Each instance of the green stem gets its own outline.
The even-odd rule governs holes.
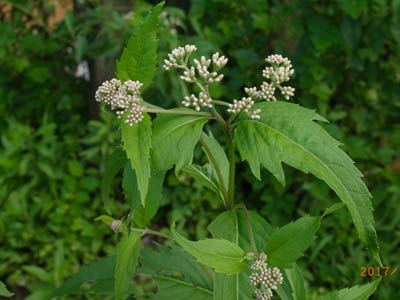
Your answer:
[[[168,110],[164,109],[156,108],[145,107],[144,111],[147,112],[152,113],[171,114],[181,115],[185,115],[202,116],[212,118],[212,117],[213,116],[208,113],[204,112],[200,112],[180,110],[172,109]]]
[[[171,237],[167,235],[157,231],[152,230],[147,228],[143,229],[139,228],[134,228],[134,227],[130,229],[133,231],[140,232],[144,234],[148,234],[157,236],[162,237],[166,239],[171,239]]]
[[[218,100],[212,100],[213,103],[216,104],[229,107],[229,103],[224,101]]]
[[[200,142],[209,160],[214,167],[216,171],[216,173],[220,186],[222,194],[225,207],[227,208],[227,204],[229,201],[226,187],[225,186],[221,170],[218,166],[216,159],[213,155],[212,152],[202,137],[200,137]]]
[[[245,214],[245,216],[249,238],[251,251],[256,254],[258,253],[255,241],[254,235],[250,218],[249,213],[246,206],[242,203],[238,205],[240,206],[238,207],[242,208]]]
[[[233,141],[233,135],[232,131],[231,126],[228,121],[227,126],[227,148],[228,152],[229,168],[229,185],[228,196],[230,201],[230,205],[232,206],[234,202],[234,198],[235,178],[235,167],[236,163],[235,158],[235,149]]]

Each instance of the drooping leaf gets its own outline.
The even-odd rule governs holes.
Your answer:
[[[110,214],[110,209],[109,198],[111,189],[112,181],[117,174],[124,166],[127,160],[126,155],[122,148],[117,147],[114,151],[106,160],[103,172],[102,172],[101,195],[102,200],[104,204],[106,211]]]
[[[219,187],[227,192],[229,184],[229,162],[225,153],[222,147],[218,142],[211,134],[209,135],[203,132],[201,138],[202,147],[208,158],[208,159],[213,166],[215,170],[220,170],[222,178],[222,185]]]
[[[140,262],[142,266],[138,271],[138,275],[144,275],[151,276],[158,284],[156,299],[161,300],[184,300],[188,299],[199,300],[213,300],[213,275],[211,269],[197,263],[192,257],[177,246],[171,245],[172,246],[158,245],[158,252],[147,248],[143,250],[140,256]]]
[[[362,285],[358,285],[350,288],[342,289],[337,291],[333,291],[324,295],[319,298],[321,300],[341,300],[345,299],[348,300],[365,300],[369,298],[375,291],[380,282],[380,278],[369,283]]]
[[[153,167],[158,170],[163,171],[170,169],[175,165],[178,173],[183,167],[191,164],[193,157],[193,150],[201,135],[203,125],[207,122],[207,118],[201,116],[181,115],[175,115],[165,114],[156,117],[153,124],[152,159]]]
[[[140,197],[142,205],[145,206],[145,202],[147,194],[151,170],[150,163],[150,156],[152,127],[150,117],[146,114],[144,114],[144,119],[140,122],[131,126],[123,122],[121,126],[121,135],[125,151],[131,163],[132,167],[136,173],[138,188],[140,193]]]
[[[170,228],[176,242],[187,252],[196,258],[200,263],[214,268],[216,272],[230,274],[234,274],[243,270],[246,266],[244,259],[245,253],[238,245],[223,239],[206,239],[198,241],[190,241],[179,235],[173,226]]]
[[[164,1],[155,6],[150,12],[143,22],[136,31],[134,35],[130,38],[127,45],[124,50],[120,59],[117,63],[117,75],[119,79],[123,81],[129,80],[138,80],[143,83],[143,90],[147,88],[151,83],[155,75],[157,60],[157,51],[158,43],[157,36],[159,15],[164,3]]]
[[[241,210],[236,211],[228,211],[221,214],[210,224],[208,228],[214,238],[225,238],[238,245],[247,252],[251,252],[247,224],[244,212]],[[217,273],[215,275],[214,292],[215,294],[214,299],[234,300],[248,299],[252,299],[253,295],[253,289],[250,284],[249,277],[251,274],[251,270],[248,266],[243,272],[233,275],[229,275]],[[272,232],[272,227],[260,216],[257,213],[249,211],[249,217],[253,232],[256,246],[258,251],[263,252],[266,247],[267,240]],[[284,280],[283,285],[278,286],[277,294],[284,300],[293,300],[291,288],[284,273]]]
[[[149,182],[149,189],[146,198],[146,204],[147,205],[143,206],[140,200],[140,194],[138,188],[137,182],[137,178],[135,173],[132,169],[129,163],[125,165],[123,181],[122,183],[126,201],[130,205],[134,221],[137,226],[142,227],[146,227],[152,219],[156,214],[162,200],[162,188],[165,175],[165,170],[164,172],[160,172],[152,170],[151,176]]]
[[[124,236],[117,246],[116,255],[115,273],[114,277],[115,279],[114,287],[115,291],[115,300],[123,300],[132,292],[133,284],[133,277],[135,273],[137,263],[139,254],[140,243],[141,233],[131,232],[129,236]]]
[[[212,191],[222,200],[223,200],[223,196],[221,195],[221,191],[219,188],[218,184],[215,179],[215,175],[213,173],[212,175],[213,169],[209,164],[202,166],[192,164],[188,166],[183,168],[183,170],[196,180],[198,183]]]
[[[315,238],[315,235],[320,225],[320,217],[305,216],[278,229],[273,232],[267,242],[266,253],[268,257],[268,264],[281,268],[290,268],[295,261],[300,257],[301,257],[306,249],[311,246]]]
[[[13,293],[9,292],[5,285],[1,280],[0,283],[0,296],[6,297],[10,297],[14,295]]]
[[[311,173],[326,182],[346,205],[350,212],[361,240],[366,244],[376,260],[380,261],[377,249],[377,238],[373,223],[371,196],[367,188],[361,179],[362,175],[354,165],[352,161],[339,147],[339,143],[334,139],[319,125],[315,121],[327,121],[311,110],[286,102],[258,103],[254,108],[262,110],[260,120],[251,120],[242,118],[238,121],[235,136],[235,142],[239,150],[242,160],[247,160],[254,175],[260,179],[260,164],[271,172],[280,182],[284,183],[284,178],[281,161],[306,173]]]
[[[115,263],[115,256],[111,256],[99,259],[81,268],[78,272],[73,275],[66,281],[53,293],[52,297],[57,297],[63,295],[77,292],[80,288],[83,283],[90,281],[97,281],[109,279],[113,279],[114,275]]]

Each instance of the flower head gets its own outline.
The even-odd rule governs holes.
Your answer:
[[[143,119],[143,105],[140,90],[142,86],[142,82],[129,80],[123,83],[119,80],[115,79],[111,79],[110,81],[105,81],[97,90],[95,96],[96,101],[109,105],[112,110],[114,110],[119,118],[125,118],[125,123],[132,125],[139,122]]]
[[[283,283],[283,277],[281,272],[277,267],[272,268],[268,267],[267,262],[267,255],[262,252],[250,266],[254,271],[250,276],[250,283],[255,289],[254,295],[255,299],[260,300],[269,300],[272,298],[274,290],[277,290],[278,286]]]
[[[289,81],[294,72],[291,62],[289,59],[278,54],[267,56],[266,61],[271,65],[263,68],[262,74],[266,81],[263,81],[260,87],[245,87],[244,90],[248,97],[243,97],[242,100],[233,100],[233,103],[229,105],[228,112],[233,113],[246,112],[251,119],[260,119],[261,110],[259,109],[251,110],[252,106],[258,101],[262,100],[269,101],[277,101],[275,94],[279,89],[283,97],[287,100],[294,96],[295,89],[289,86],[282,86],[282,83]]]

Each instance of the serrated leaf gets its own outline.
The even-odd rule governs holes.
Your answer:
[[[315,238],[315,235],[319,228],[320,224],[320,217],[305,216],[278,229],[273,232],[267,242],[266,253],[268,257],[268,264],[281,268],[290,268],[295,261],[302,256],[305,250],[311,246]]]
[[[120,148],[116,148],[114,151],[106,160],[102,174],[101,193],[101,197],[107,212],[110,213],[109,195],[111,190],[112,180],[121,169],[123,169],[127,159],[125,152]]]
[[[221,213],[209,226],[208,229],[214,238],[225,238],[238,245],[247,252],[251,252],[247,224],[244,213],[241,209],[237,211],[229,211]],[[253,295],[253,289],[250,285],[249,277],[252,271],[248,266],[244,271],[239,274],[233,275],[229,275],[216,273],[214,285],[214,299],[235,300],[248,299],[252,299]],[[249,211],[249,217],[252,228],[257,249],[261,252],[265,249],[268,238],[272,232],[272,228],[259,214]],[[284,273],[284,284],[278,287],[277,294],[284,300],[293,300],[291,294],[292,292]]]
[[[173,225],[171,228],[172,233],[176,242],[187,252],[196,258],[200,263],[214,268],[216,272],[230,274],[234,274],[243,270],[246,266],[244,259],[245,253],[239,246],[227,240],[221,239],[206,239],[198,241],[190,241],[178,234]]]
[[[10,297],[14,295],[14,294],[8,291],[5,285],[1,280],[0,283],[0,296],[6,297]]]
[[[260,179],[260,165],[269,170],[280,182],[284,183],[284,178],[281,161],[306,173],[311,173],[326,182],[346,205],[349,210],[361,240],[366,244],[376,260],[380,261],[377,249],[377,238],[373,223],[371,196],[367,188],[361,179],[362,174],[354,165],[352,161],[339,147],[339,143],[334,139],[320,126],[315,121],[326,121],[313,111],[287,102],[258,103],[254,109],[262,109],[260,120],[239,119],[235,136],[235,142],[239,150],[242,160],[247,160],[254,175]]]
[[[146,206],[143,206],[140,200],[140,196],[137,183],[137,178],[135,173],[132,169],[129,163],[127,163],[124,170],[124,174],[122,184],[125,197],[126,201],[130,205],[133,216],[133,219],[136,225],[140,227],[146,227],[152,219],[156,214],[162,200],[162,190],[165,172],[159,172],[152,170],[151,176],[149,182],[149,189],[146,198]]]
[[[365,300],[369,298],[375,291],[380,282],[380,278],[369,283],[363,285],[359,285],[349,288],[342,289],[337,291],[333,291],[318,298],[320,300]]]
[[[178,173],[183,167],[191,164],[193,157],[193,150],[201,135],[203,125],[207,122],[207,118],[199,116],[183,115],[175,115],[165,114],[156,117],[153,124],[152,161],[154,168],[161,171],[165,171],[172,168],[175,164]]]
[[[122,300],[126,298],[132,291],[133,283],[133,277],[135,273],[137,263],[139,254],[140,241],[141,237],[141,233],[131,232],[131,234],[122,238],[122,240],[118,243],[116,252],[115,279],[114,287],[115,291],[115,300]]]
[[[213,300],[213,292],[212,271],[208,268],[199,264],[188,254],[176,246],[172,246],[158,245],[158,252],[148,249],[144,249],[141,254],[140,259],[142,267],[138,270],[138,274],[150,276],[158,283],[157,296],[157,300],[184,300],[188,299],[195,300]]]
[[[142,121],[131,126],[123,122],[121,126],[121,135],[125,151],[131,163],[132,168],[135,170],[137,179],[138,188],[140,193],[140,197],[142,205],[145,206],[146,195],[147,195],[150,176],[151,169],[150,164],[150,156],[152,128],[150,117],[145,113]]]
[[[202,167],[198,165],[193,164],[183,168],[183,170],[196,180],[198,183],[212,191],[223,201],[223,197],[219,188],[218,183],[213,180],[213,173],[212,175],[209,169],[212,167],[208,164]]]
[[[77,292],[80,288],[82,284],[88,281],[96,281],[106,279],[111,279],[114,277],[115,261],[115,256],[110,256],[103,258],[99,259],[81,268],[78,272],[73,275],[66,281],[53,293],[52,297],[58,297],[62,295],[73,293]]]
[[[134,35],[130,38],[127,45],[124,50],[120,59],[117,63],[117,75],[119,79],[123,81],[129,80],[138,80],[143,83],[143,90],[147,88],[151,83],[155,75],[157,60],[157,51],[158,43],[157,36],[159,15],[164,3],[164,1],[155,6],[149,13],[143,22],[136,31]]]
[[[203,132],[201,136],[202,147],[207,156],[209,162],[213,165],[214,169],[221,171],[222,180],[222,184],[220,184],[220,188],[225,190],[226,193],[229,185],[229,162],[225,153],[223,149],[216,139],[212,135],[208,135]]]

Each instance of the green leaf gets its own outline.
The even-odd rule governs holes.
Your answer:
[[[207,122],[207,118],[199,116],[183,115],[165,115],[156,116],[153,124],[152,159],[153,167],[158,170],[165,171],[172,168],[175,164],[178,173],[183,167],[191,164],[193,157],[193,150],[201,135],[203,125]]]
[[[239,246],[227,240],[221,239],[206,239],[198,241],[190,241],[179,235],[175,229],[173,224],[171,231],[176,242],[186,251],[197,259],[201,263],[214,268],[216,272],[230,274],[234,274],[240,272],[246,267],[246,263],[244,260],[245,253]]]
[[[306,173],[311,173],[326,182],[346,205],[350,212],[361,240],[366,244],[376,260],[380,261],[377,249],[377,238],[373,223],[371,196],[367,188],[361,179],[362,174],[353,164],[352,160],[339,148],[339,142],[332,138],[323,128],[313,121],[326,121],[313,111],[287,102],[258,103],[254,109],[262,109],[261,120],[241,119],[237,124],[237,129],[235,133],[235,141],[241,156],[242,160],[247,160],[254,175],[260,179],[260,164],[271,172],[280,182],[284,183],[284,178],[281,161]]]
[[[128,162],[124,170],[123,182],[122,183],[123,189],[127,203],[129,204],[133,213],[133,219],[137,226],[142,227],[146,227],[152,219],[155,216],[162,201],[162,190],[165,172],[160,172],[152,170],[151,176],[149,182],[149,189],[146,198],[146,206],[143,206],[140,200],[139,192],[137,186],[137,179],[135,173]]]
[[[208,228],[214,238],[225,238],[239,246],[247,252],[251,252],[247,224],[244,212],[241,210],[236,211],[229,211],[221,213],[209,226]],[[214,299],[235,300],[248,299],[252,299],[253,293],[253,289],[250,285],[249,277],[252,271],[248,266],[242,273],[234,275],[229,275],[216,273],[214,285]],[[252,226],[255,242],[258,251],[262,252],[266,247],[267,240],[272,232],[272,227],[260,216],[257,213],[249,211],[249,216],[250,222]],[[278,286],[278,295],[284,300],[293,300],[291,289],[285,277],[283,286]]]
[[[106,159],[105,165],[102,174],[101,193],[101,197],[107,212],[110,214],[110,209],[109,198],[111,189],[112,181],[113,179],[120,170],[124,168],[127,158],[125,152],[120,148],[116,148],[112,154]]]
[[[138,271],[138,275],[145,275],[153,277],[158,285],[156,299],[161,300],[184,300],[188,299],[195,300],[213,300],[213,289],[212,272],[209,268],[199,264],[188,254],[184,252],[177,246],[171,245],[172,246],[158,245],[158,251],[147,249],[143,250],[140,257],[140,262],[142,266]]]
[[[342,299],[351,300],[365,300],[369,298],[375,291],[380,282],[380,278],[369,283],[362,285],[358,285],[350,288],[342,289],[338,291],[334,291],[324,295],[319,298],[321,300],[344,300]]]
[[[301,270],[296,263],[294,263],[292,268],[290,269],[286,269],[285,272],[292,288],[292,295],[294,300],[306,300],[307,296],[305,284],[305,280],[304,278]]]
[[[222,183],[221,190],[222,188],[227,192],[229,184],[229,162],[227,157],[222,147],[218,142],[212,135],[213,134],[208,135],[203,132],[201,136],[202,148],[206,154],[209,161],[213,166],[215,170],[220,170],[222,177]]]
[[[195,179],[196,179],[198,183],[212,191],[223,201],[223,197],[219,188],[218,184],[215,179],[215,174],[214,168],[212,168],[210,164],[207,164],[203,166],[193,164],[183,168],[183,170]]]
[[[138,80],[143,83],[143,90],[147,88],[151,83],[155,75],[157,60],[157,51],[158,43],[157,36],[159,15],[164,3],[163,2],[155,6],[150,12],[144,21],[137,30],[134,35],[130,38],[126,47],[124,50],[120,59],[117,63],[117,75],[119,79],[123,81],[129,80]]]
[[[315,238],[315,235],[319,228],[320,224],[320,217],[305,216],[274,231],[267,242],[266,253],[268,257],[268,264],[281,268],[290,268],[295,261],[300,257],[301,257],[306,249],[311,246]]]
[[[1,280],[0,282],[0,296],[9,297],[13,296],[14,294],[8,291],[5,285]]]
[[[138,187],[142,204],[144,207],[148,188],[151,169],[150,165],[151,134],[152,134],[151,122],[150,117],[146,114],[144,114],[144,119],[140,122],[131,126],[123,122],[121,126],[121,130],[123,145],[132,166],[136,173]]]
[[[116,255],[115,276],[115,282],[114,286],[115,290],[115,300],[122,300],[126,298],[132,291],[133,285],[133,276],[134,276],[138,259],[140,243],[142,234],[140,233],[133,232],[128,236],[123,237],[117,246]]]
[[[95,217],[95,221],[100,221],[107,225],[108,226],[110,226],[112,224],[115,219],[110,216],[106,215],[101,215],[96,218]]]
[[[65,294],[76,293],[80,288],[82,284],[88,281],[96,281],[108,279],[112,279],[114,277],[115,261],[115,256],[111,256],[102,258],[91,263],[86,266],[82,267],[78,272],[73,275],[66,281],[53,293],[52,297],[58,297]]]

